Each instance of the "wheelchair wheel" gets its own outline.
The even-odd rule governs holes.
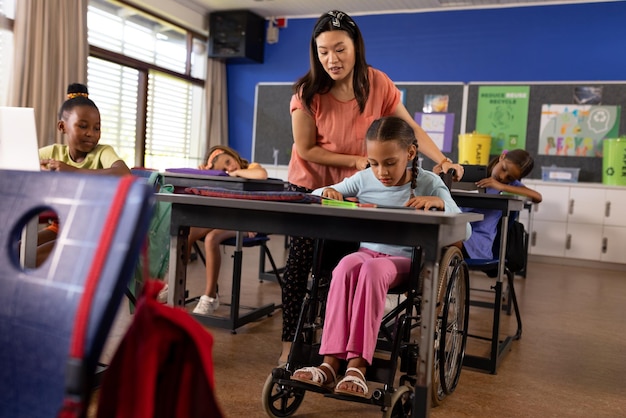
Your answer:
[[[304,398],[305,390],[295,388],[288,385],[280,384],[274,381],[274,377],[271,373],[265,381],[262,393],[262,403],[265,411],[269,417],[274,418],[288,417],[295,413],[301,404]]]
[[[469,274],[461,252],[457,247],[452,246],[447,248],[441,261],[440,266],[437,297],[434,357],[434,363],[432,381],[432,399],[434,407],[440,404],[445,397],[453,392],[460,376],[465,349],[469,316]]]
[[[383,414],[383,418],[409,418],[412,414],[412,410],[414,394],[410,388],[402,384],[391,396],[391,405]]]

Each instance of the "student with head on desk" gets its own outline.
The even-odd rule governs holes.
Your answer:
[[[191,227],[189,235],[188,248],[192,247],[193,243],[203,238],[206,261],[206,289],[192,313],[202,315],[211,315],[219,306],[219,297],[217,293],[217,284],[221,263],[220,243],[225,240],[236,236],[236,231],[207,228]],[[268,178],[267,170],[257,163],[250,163],[244,159],[232,148],[225,146],[213,146],[207,153],[206,163],[199,166],[199,169],[225,171],[229,176],[250,179],[258,179],[263,180]],[[248,237],[252,237],[257,233],[247,232]]]
[[[368,390],[364,377],[366,367],[372,363],[381,321],[384,313],[387,291],[408,280],[411,264],[411,247],[361,242],[359,250],[344,257],[333,271],[326,306],[326,311],[320,353],[324,355],[324,361],[319,367],[305,367],[295,371],[292,379],[319,386],[334,388],[335,393],[366,397]],[[413,128],[401,118],[390,116],[374,121],[366,134],[367,156],[369,168],[361,171],[335,185],[318,189],[313,192],[327,198],[341,200],[346,197],[356,197],[360,203],[412,207],[419,209],[461,213],[445,184],[436,174],[417,167],[417,154],[418,144]],[[348,361],[345,377],[337,383],[336,375],[342,360]],[[466,238],[472,232],[467,224]]]
[[[463,176],[463,168],[446,157],[421,127],[416,123],[400,100],[400,92],[386,74],[369,66],[366,61],[364,41],[358,26],[348,14],[336,10],[323,14],[315,24],[310,42],[310,70],[294,84],[294,94],[290,103],[294,141],[288,174],[289,190],[306,192],[338,182],[366,168],[368,161],[365,155],[365,133],[372,121],[383,116],[397,116],[409,124],[420,144],[421,153],[438,164],[433,169],[437,173],[454,167],[459,178]],[[283,344],[279,365],[285,362],[294,336],[301,305],[305,295],[308,276],[312,263],[313,241],[307,238],[292,237],[283,280]]]
[[[111,146],[99,144],[101,132],[101,122],[99,110],[94,102],[89,97],[87,86],[77,83],[69,85],[67,89],[67,98],[60,108],[57,128],[65,137],[66,144],[54,144],[39,149],[40,166],[42,171],[71,172],[85,174],[116,175],[120,176],[130,174],[130,170],[123,160],[119,157]],[[41,264],[51,251],[59,231],[58,221],[52,221],[48,227],[38,233],[37,265]]]
[[[526,150],[516,149],[504,152],[490,161],[487,167],[487,177],[476,182],[477,187],[484,188],[486,193],[498,194],[502,192],[524,196],[531,199],[533,203],[541,203],[542,197],[540,193],[525,186],[520,180],[528,175],[534,167],[534,160]],[[498,223],[502,214],[500,210],[494,210],[471,208],[460,208],[465,212],[480,213],[484,215],[483,221],[472,222],[472,235],[469,240],[465,241],[462,248],[463,255],[467,258],[482,259],[493,259],[492,248],[497,232]]]

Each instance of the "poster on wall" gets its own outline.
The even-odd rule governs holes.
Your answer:
[[[539,146],[539,155],[577,156],[582,157],[602,157],[602,139],[618,137],[620,106],[544,104],[541,111]]]
[[[528,114],[530,86],[480,86],[478,93],[476,128],[477,133],[490,135],[492,139],[490,153],[491,155],[500,154],[503,150],[519,149],[526,149],[526,133]]]
[[[454,126],[454,113],[428,113],[416,112],[414,118],[415,120],[431,138],[442,152],[452,152],[452,142]]]

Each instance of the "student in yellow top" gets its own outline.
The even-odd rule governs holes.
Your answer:
[[[67,90],[67,99],[61,106],[57,127],[65,136],[67,144],[56,144],[44,147],[39,150],[41,169],[47,171],[77,172],[87,174],[100,174],[123,175],[130,174],[130,170],[124,162],[116,153],[111,146],[98,144],[101,133],[101,123],[99,110],[93,101],[88,98],[88,88],[81,84],[76,83],[70,85]]]
[[[88,98],[88,90],[86,86],[78,83],[69,84],[67,91],[67,100],[63,103],[59,112],[58,130],[63,133],[67,144],[55,144],[39,149],[39,157],[42,171],[76,172],[82,174],[125,175],[130,174],[130,170],[124,162],[116,153],[110,145],[99,145],[101,122],[99,110],[93,101]],[[59,231],[59,221],[53,221],[49,226],[38,233],[37,267],[42,264],[52,249]]]
[[[219,306],[219,298],[217,292],[217,284],[221,263],[220,244],[225,240],[236,236],[236,231],[207,228],[191,227],[189,237],[188,249],[198,240],[204,238],[204,247],[206,259],[206,289],[192,313],[202,315],[211,315]],[[225,171],[230,176],[251,179],[267,179],[268,175],[266,170],[258,163],[249,163],[244,159],[233,149],[225,146],[214,146],[207,153],[206,163],[199,166],[200,169]],[[247,232],[248,237],[254,237],[257,233]]]

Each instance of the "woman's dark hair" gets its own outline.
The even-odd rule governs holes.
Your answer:
[[[407,122],[400,118],[393,116],[387,116],[375,120],[370,126],[366,134],[366,140],[373,141],[397,141],[403,146],[407,148],[414,144],[417,150],[418,144],[413,128]],[[413,190],[417,186],[416,181],[418,173],[418,155],[417,152],[411,163],[411,196],[413,196]]]
[[[98,110],[97,106],[95,104],[92,100],[88,98],[89,95],[87,87],[85,85],[78,83],[73,83],[68,86],[67,91],[67,99],[62,105],[59,112],[59,120],[66,119],[68,113],[72,111],[75,107],[80,106],[87,106],[92,107]]]
[[[316,38],[322,33],[327,31],[344,30],[354,42],[355,52],[355,64],[353,74],[353,85],[355,97],[362,113],[369,96],[370,88],[368,76],[368,65],[365,58],[365,48],[362,35],[358,27],[352,18],[344,12],[333,10],[321,15],[314,27],[310,43],[310,70],[293,85],[294,93],[298,94],[303,102],[306,109],[310,111],[311,102],[315,94],[325,94],[332,88],[334,81],[325,70],[318,58]]]
[[[506,152],[504,158],[510,161],[516,165],[520,168],[520,179],[525,178],[533,170],[534,166],[534,160],[530,154],[526,151],[521,149],[515,149]],[[491,160],[488,165],[487,170],[489,177],[494,167],[499,161],[499,156]]]

